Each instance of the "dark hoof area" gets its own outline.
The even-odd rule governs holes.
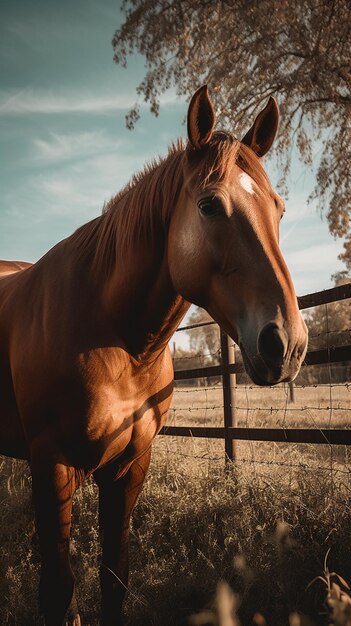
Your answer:
[[[64,624],[64,626],[82,626],[82,623],[79,614],[77,614],[73,617],[69,616],[66,617]]]

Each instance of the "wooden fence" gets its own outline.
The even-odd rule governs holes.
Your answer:
[[[235,461],[235,440],[242,440],[279,442],[351,445],[351,430],[324,428],[320,429],[292,428],[245,428],[236,426],[235,411],[235,377],[237,373],[242,373],[244,369],[242,364],[235,363],[234,352],[229,343],[227,335],[221,331],[221,361],[220,365],[185,370],[175,371],[175,380],[187,380],[204,377],[221,377],[223,390],[223,427],[204,427],[164,426],[160,432],[161,435],[166,435],[186,437],[197,437],[223,439],[225,448],[225,458],[229,461]],[[300,310],[344,300],[351,297],[351,283],[297,298]],[[331,346],[327,348],[307,352],[303,366],[337,363],[351,361],[351,344],[340,346]],[[182,327],[177,330],[187,330],[205,325],[206,324],[196,324],[189,326]],[[216,322],[207,322],[207,326]]]

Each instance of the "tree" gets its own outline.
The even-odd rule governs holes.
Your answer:
[[[220,330],[218,325],[212,323],[213,321],[209,314],[203,309],[197,307],[188,319],[188,325],[194,325],[201,324],[201,326],[190,329],[187,332],[189,339],[190,354],[194,355],[198,355],[197,358],[201,364],[196,366],[218,365],[221,361],[221,353]],[[243,371],[237,375],[237,384],[247,384],[249,380],[248,376],[244,370],[242,355],[237,345],[235,351],[235,362],[242,366]],[[211,377],[209,384],[217,383],[218,379]]]
[[[344,249],[343,253],[340,254],[339,257],[345,264],[347,269],[347,271],[351,272],[351,233],[349,233],[346,238],[344,242]]]
[[[203,366],[201,355],[200,355],[191,350],[187,350],[178,346],[173,353],[173,365],[175,371],[201,369]],[[194,386],[202,386],[205,380],[200,377],[198,378],[193,378],[177,381],[175,381],[175,386],[187,386],[185,387]]]
[[[318,139],[322,148],[316,175],[316,184],[312,197],[318,199],[320,208],[328,206],[327,215],[330,231],[334,236],[349,237],[343,258],[348,262],[351,245],[350,199],[351,195],[351,154],[349,149],[351,120],[351,4],[349,0],[124,0],[122,7],[126,20],[113,37],[114,61],[126,66],[128,55],[135,52],[143,54],[146,60],[146,75],[136,90],[156,116],[159,112],[161,94],[174,84],[178,95],[188,96],[202,83],[209,83],[220,121],[226,129],[232,128],[239,138],[247,129],[249,121],[271,94],[278,97],[282,115],[281,127],[276,147],[282,163],[282,185],[286,182],[290,164],[290,149],[294,142],[305,165],[311,165],[314,159],[313,151],[314,141]],[[137,103],[127,116],[127,126],[132,129],[141,112]]]
[[[305,319],[309,332],[309,350],[315,350],[346,345],[351,344],[351,309],[349,300],[347,299],[317,307],[305,315]],[[330,366],[311,366],[307,368],[302,368],[299,378],[299,382],[311,382],[316,383],[329,382],[329,378],[331,377],[332,382],[342,382],[350,380],[350,362],[342,364],[333,364]],[[350,282],[351,276],[346,272],[340,272],[332,277],[335,281],[336,286],[346,284]]]
[[[203,309],[197,307],[190,316],[188,321],[188,325],[206,324],[186,331],[189,337],[189,342],[190,350],[194,353],[202,356],[206,365],[217,365],[220,361],[220,338],[219,327],[215,324],[212,323],[213,321],[209,314]]]
[[[351,332],[351,309],[349,300],[347,299],[316,307],[313,311],[306,314],[305,318],[309,331],[309,349],[318,349],[326,347],[339,346],[350,344]],[[350,283],[351,277],[345,272],[341,272],[333,276],[336,286]]]

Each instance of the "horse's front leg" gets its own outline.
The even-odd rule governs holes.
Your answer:
[[[99,518],[102,541],[102,558],[100,574],[102,599],[102,626],[119,626],[123,625],[122,612],[122,605],[127,588],[129,568],[128,557],[128,549],[130,518],[138,497],[142,488],[146,473],[150,462],[151,450],[148,450],[143,456],[134,461],[126,475],[115,481],[113,469],[110,465],[97,471],[94,476],[99,487]]]
[[[76,485],[75,472],[73,468],[47,459],[44,450],[32,450],[31,466],[33,482],[33,496],[40,547],[41,557],[41,571],[39,597],[40,606],[45,618],[45,626],[80,626],[80,621],[74,591],[74,579],[70,564],[69,556],[70,534],[72,500]]]

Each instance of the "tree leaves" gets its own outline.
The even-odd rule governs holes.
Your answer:
[[[321,210],[326,211],[331,233],[335,236],[350,236],[351,159],[350,148],[351,114],[351,5],[349,0],[274,0],[246,1],[212,0],[126,0],[122,5],[127,18],[112,40],[116,63],[126,65],[128,55],[136,52],[144,55],[146,60],[146,75],[136,91],[150,106],[152,113],[158,115],[161,94],[171,86],[175,86],[178,95],[189,97],[200,84],[208,83],[213,96],[220,125],[240,136],[246,132],[255,116],[272,94],[278,98],[282,116],[281,126],[275,149],[282,159],[283,183],[289,173],[291,144],[295,142],[302,160],[307,165],[317,165],[316,183],[313,195],[318,201]],[[127,126],[132,129],[140,115],[137,105],[127,116]],[[345,246],[344,261],[349,262],[349,246]]]

